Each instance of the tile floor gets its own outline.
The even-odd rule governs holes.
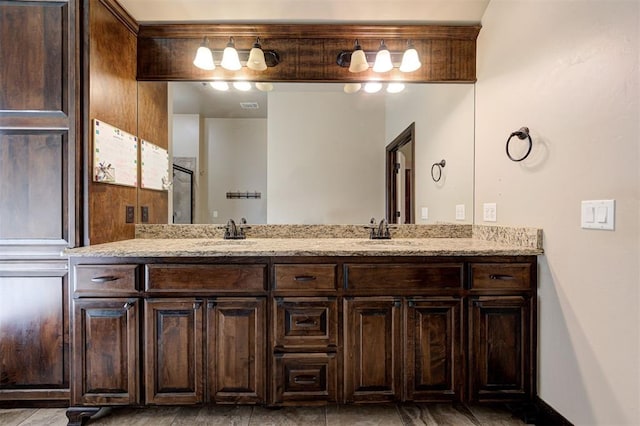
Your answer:
[[[460,426],[471,425],[512,426],[525,424],[500,407],[451,405],[447,404],[410,404],[384,404],[331,406],[323,407],[289,407],[277,409],[247,406],[166,407],[128,408],[118,408],[101,411],[96,417],[86,422],[86,426],[101,425],[164,426],[198,426],[202,425],[239,426],[261,425],[266,426],[294,425],[315,426],[348,426],[443,425]],[[64,409],[43,409],[20,408],[16,409],[0,409],[0,426],[33,426],[37,425],[58,426],[65,426],[67,422]]]

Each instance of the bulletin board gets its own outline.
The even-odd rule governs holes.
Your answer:
[[[137,171],[138,173],[137,156],[138,142],[137,137],[101,121],[93,119],[93,181],[103,183],[128,186],[137,186]]]
[[[141,140],[141,188],[159,190],[167,190],[169,185],[169,158],[168,151],[145,140]]]

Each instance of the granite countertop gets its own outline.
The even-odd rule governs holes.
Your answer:
[[[229,240],[205,238],[141,238],[72,249],[65,251],[70,256],[121,257],[204,257],[227,256],[452,256],[535,255],[544,253],[541,247],[530,247],[508,243],[475,238],[397,238],[389,240],[373,240],[361,238],[251,238],[243,240]]]

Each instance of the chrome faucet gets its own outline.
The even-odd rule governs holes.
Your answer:
[[[241,239],[245,239],[246,237],[244,230],[251,227],[246,225],[247,222],[245,218],[241,218],[240,225],[236,225],[235,221],[233,219],[229,219],[226,226],[220,228],[225,229],[224,239],[234,239],[232,240]]]
[[[377,226],[375,218],[371,218],[369,225],[364,227],[367,229],[370,229],[370,239],[390,239],[391,237],[390,232],[390,228],[387,220],[384,217]]]

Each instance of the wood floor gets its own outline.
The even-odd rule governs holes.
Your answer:
[[[107,409],[88,421],[85,425],[179,426],[206,425],[243,426],[257,425],[272,426],[288,425],[321,426],[346,426],[445,425],[457,426],[474,425],[508,426],[525,424],[505,410],[497,407],[452,405],[448,404],[374,404],[370,405],[346,405],[338,406],[270,409],[262,407],[240,406],[172,407],[123,408]],[[62,426],[68,424],[64,409],[0,409],[0,426],[33,426],[37,425]]]

